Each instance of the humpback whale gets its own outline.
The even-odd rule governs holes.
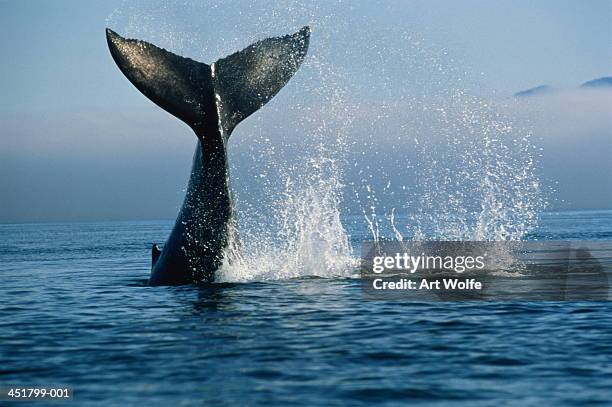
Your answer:
[[[261,40],[238,52],[218,60],[210,65],[177,55],[144,41],[124,38],[110,29],[105,30],[111,55],[120,70],[135,87],[153,102],[188,125],[198,137],[191,173],[185,198],[171,233],[162,249],[153,244],[150,285],[177,285],[214,281],[215,272],[222,264],[229,250],[238,244],[238,238],[231,191],[227,158],[227,145],[229,138],[237,124],[252,114],[273,98],[297,71],[306,56],[310,35],[310,28],[306,26],[294,34]]]

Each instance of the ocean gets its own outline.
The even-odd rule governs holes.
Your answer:
[[[74,390],[74,400],[66,404],[85,406],[305,405],[340,406],[417,404],[447,406],[541,406],[610,405],[612,401],[612,301],[442,301],[430,302],[365,300],[358,277],[287,274],[287,278],[241,279],[203,286],[147,287],[151,242],[164,242],[173,221],[115,222],[22,224],[0,224],[0,386],[68,386]],[[545,212],[530,240],[612,240],[612,210]],[[365,223],[344,219],[353,251],[359,257],[359,244],[370,235]],[[36,405],[58,405],[50,401],[38,401]]]

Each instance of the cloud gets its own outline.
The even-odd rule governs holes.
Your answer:
[[[182,201],[196,139],[188,127],[159,108],[152,107],[124,110],[84,110],[60,113],[0,114],[0,161],[2,200],[0,204],[0,221],[174,218]],[[234,184],[243,199],[257,201],[266,197],[259,175],[265,173],[275,176],[272,163],[287,167],[307,160],[314,152],[318,143],[338,145],[337,139],[344,137],[345,154],[336,154],[345,160],[347,184],[371,183],[382,188],[390,180],[394,189],[424,181],[416,178],[420,150],[417,143],[429,143],[428,161],[433,150],[446,160],[454,160],[446,143],[448,132],[464,132],[458,122],[464,109],[478,112],[480,100],[470,107],[457,103],[453,110],[428,100],[379,101],[348,98],[338,105],[327,103],[317,107],[317,100],[301,105],[290,100],[275,100],[239,127],[230,141],[230,158]],[[546,184],[555,190],[552,197],[552,207],[591,208],[612,206],[612,184],[608,181],[612,170],[612,92],[576,90],[527,99],[506,101],[501,112],[523,127],[532,130],[534,143],[543,150],[537,166]],[[351,113],[352,121],[338,115],[332,108]],[[349,185],[346,205],[355,204]],[[485,124],[472,137],[481,137]],[[448,162],[440,162],[441,172]]]

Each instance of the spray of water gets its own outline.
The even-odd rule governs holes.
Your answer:
[[[535,166],[535,149],[529,132],[499,114],[491,103],[460,91],[454,91],[442,106],[438,106],[435,114],[441,116],[437,122],[442,132],[439,138],[446,146],[441,148],[426,142],[419,145],[420,159],[417,170],[426,181],[420,185],[418,206],[420,210],[416,219],[417,232],[437,239],[458,240],[518,240],[524,238],[536,225],[537,215],[545,203],[541,197],[540,186]]]
[[[161,11],[147,3],[125,6],[111,18],[123,21],[127,34],[159,42],[167,48],[205,61],[217,59],[268,35],[286,34],[307,23],[314,29],[308,58],[296,76],[267,106],[240,126],[230,140],[229,156],[238,223],[231,225],[231,243],[217,281],[249,281],[309,276],[332,277],[353,275],[357,262],[351,245],[363,238],[380,239],[510,240],[523,238],[534,228],[538,211],[544,206],[535,169],[536,156],[529,132],[499,114],[493,104],[467,90],[469,79],[443,48],[431,45],[414,34],[391,29],[353,30],[341,3],[314,3],[289,0],[275,4],[241,3],[237,8],[224,2],[202,5],[198,2],[188,2],[178,9],[163,3]],[[359,215],[369,233],[350,236],[342,222],[344,213]],[[235,21],[222,31],[202,29],[202,21]]]
[[[385,239],[498,241],[524,239],[537,225],[538,214],[545,208],[546,202],[541,191],[537,168],[538,151],[528,128],[501,112],[507,109],[501,104],[509,102],[488,100],[469,91],[467,73],[458,69],[458,64],[448,57],[445,50],[426,46],[427,41],[406,33],[402,47],[388,49],[387,70],[406,68],[407,77],[426,69],[429,83],[419,87],[382,79],[377,84],[377,90],[384,94],[397,94],[374,109],[363,109],[363,116],[368,118],[360,125],[370,131],[360,137],[372,152],[361,158],[359,153],[355,155],[361,173],[352,182],[354,197],[360,202],[362,215],[374,241]]]
[[[352,121],[352,113],[345,96],[345,91],[338,86],[337,73],[313,55],[303,68],[311,85],[304,90],[317,101],[318,106],[300,103],[305,95],[297,95],[296,100],[273,109],[283,110],[291,109],[296,122],[291,125],[298,129],[299,140],[295,136],[295,129],[287,129],[289,136],[272,141],[259,135],[259,142],[249,143],[248,157],[236,161],[237,165],[258,161],[262,172],[255,183],[248,182],[253,191],[266,191],[268,205],[262,209],[261,200],[249,198],[249,186],[238,191],[237,208],[242,239],[240,254],[226,256],[226,262],[217,275],[218,281],[244,281],[292,278],[303,276],[338,277],[351,275],[357,265],[347,233],[341,221],[341,205],[346,151],[349,145],[347,139]],[[262,120],[257,126],[267,126]]]

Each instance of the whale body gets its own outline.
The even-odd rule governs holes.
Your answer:
[[[112,56],[118,67],[131,83],[154,103],[184,122],[193,130],[198,139],[186,195],[172,231],[162,250],[155,243],[152,248],[152,265],[149,285],[178,285],[214,281],[215,272],[222,264],[231,245],[238,245],[238,240],[230,185],[226,146],[229,138],[236,125],[259,109],[281,90],[298,69],[306,55],[309,43],[310,27],[304,27],[294,34],[259,41],[238,52],[221,59],[210,65],[179,56],[147,42],[122,37],[110,29],[106,30],[107,41]]]

